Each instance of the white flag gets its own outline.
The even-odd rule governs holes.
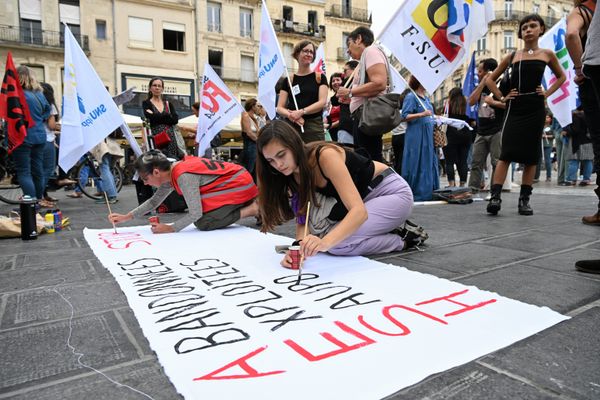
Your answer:
[[[313,63],[310,66],[311,71],[322,74],[326,75],[325,57],[324,52],[324,46],[322,42],[317,49]]]
[[[494,19],[492,0],[472,0],[471,2],[462,0],[450,0],[446,2],[434,2],[423,0],[406,0],[400,6],[381,33],[379,39],[418,80],[431,93],[458,67],[462,64],[469,51],[470,45],[487,32],[488,23]],[[448,24],[452,29],[445,29]],[[460,13],[455,11],[460,8]]]
[[[121,125],[124,121],[115,103],[67,26],[65,26],[64,90],[63,95],[63,115],[61,121],[61,139],[59,151],[59,164],[66,172],[86,153]]]
[[[196,138],[198,145],[198,155],[202,156],[209,147],[212,139],[234,118],[243,112],[243,108],[228,88],[208,63],[206,63],[204,69],[204,74],[201,89],[201,100]]]
[[[275,86],[285,71],[286,67],[277,38],[274,31],[265,1],[262,1],[262,9],[260,35],[259,60],[258,79],[258,98],[272,120],[276,115],[276,110],[275,97],[276,99]]]
[[[400,94],[406,90],[408,86],[405,80],[395,68],[390,65],[390,81],[391,85],[390,90],[391,93],[396,93]]]
[[[574,64],[567,50],[565,41],[566,33],[566,19],[564,17],[543,35],[539,42],[539,47],[550,49],[554,51],[566,76],[566,80],[560,88],[547,99],[547,103],[554,116],[562,127],[569,125],[572,121],[572,111],[577,107],[578,91],[578,87],[574,81]],[[545,87],[548,88],[556,81],[556,77],[549,67],[546,67],[544,75]]]

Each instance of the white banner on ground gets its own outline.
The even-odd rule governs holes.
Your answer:
[[[120,112],[106,88],[82,50],[68,27],[65,25],[64,87],[63,100],[63,115],[61,119],[61,137],[59,151],[59,164],[63,170],[67,171],[88,151],[124,123]]]
[[[463,364],[543,330],[568,318],[547,308],[529,305],[469,286],[360,257],[338,257],[322,254],[306,259],[300,283],[296,271],[284,269],[278,264],[282,256],[274,252],[274,245],[291,244],[291,239],[237,226],[205,233],[192,227],[178,233],[155,235],[146,226],[121,228],[117,234],[110,230],[85,230],[84,235],[99,260],[113,275],[126,295],[146,337],[176,389],[187,399],[339,399],[380,399],[435,373]]]
[[[204,69],[204,75],[202,79],[201,100],[196,138],[198,145],[198,154],[203,155],[208,148],[209,150],[211,140],[230,122],[244,111],[242,107],[235,97],[210,65],[206,63]]]
[[[428,92],[433,93],[443,80],[462,64],[469,51],[470,46],[487,32],[489,22],[494,19],[492,0],[453,0],[433,2],[429,0],[405,0],[388,22],[378,38],[419,81]]]
[[[539,41],[539,46],[554,51],[566,76],[566,80],[560,88],[547,99],[547,103],[554,116],[562,127],[569,125],[572,121],[572,110],[576,109],[578,96],[578,87],[574,80],[574,65],[566,46],[566,19],[562,18],[549,30],[545,33]],[[545,67],[544,78],[546,88],[550,87],[557,79],[549,67]]]

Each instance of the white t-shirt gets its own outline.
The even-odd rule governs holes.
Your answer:
[[[56,137],[54,130],[50,129],[47,123],[44,123],[45,127],[46,133],[47,142],[54,142],[54,141]],[[59,114],[57,108],[53,105],[51,105],[51,107],[50,116],[54,116]]]

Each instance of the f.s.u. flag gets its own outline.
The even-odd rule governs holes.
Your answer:
[[[539,42],[539,47],[550,49],[554,51],[565,74],[566,79],[562,86],[547,99],[548,107],[562,127],[569,125],[572,121],[572,116],[571,112],[577,107],[578,101],[578,87],[574,81],[574,64],[568,52],[565,41],[566,35],[566,19],[564,17],[543,35]],[[544,81],[546,89],[556,81],[556,77],[549,67],[546,67],[544,75]]]
[[[15,68],[11,53],[8,51],[6,63],[5,73],[0,93],[0,117],[6,121],[7,127],[7,149],[9,155],[15,149],[23,143],[27,134],[27,128],[33,126],[34,122],[31,117],[28,105]]]
[[[271,21],[265,1],[262,1],[262,9],[260,35],[259,57],[258,80],[258,97],[259,101],[263,106],[272,120],[276,115],[276,110],[275,97],[276,99],[275,86],[280,78],[284,74],[286,68],[283,56],[276,36]]]
[[[472,43],[487,33],[488,23],[494,19],[493,6],[492,0],[442,0],[438,1],[422,0],[406,0],[400,6],[381,33],[379,39],[420,82],[429,92],[433,92],[446,77],[461,65]]]
[[[324,51],[324,46],[322,42],[317,49],[313,63],[311,63],[310,68],[313,72],[322,74],[326,75],[326,71]]]
[[[201,100],[196,138],[198,145],[198,154],[201,155],[210,147],[210,142],[220,131],[224,127],[234,118],[243,112],[243,108],[228,88],[208,63],[206,63],[204,69],[204,75],[202,79]]]
[[[390,92],[395,93],[401,94],[406,90],[408,86],[406,81],[394,67],[391,67],[389,71],[390,73],[390,79],[391,83]]]
[[[59,151],[59,164],[65,171],[71,168],[79,159],[83,155],[121,125],[124,121],[115,103],[67,26],[65,26],[64,90],[63,97],[63,115],[61,123],[61,141]]]
[[[475,56],[475,52],[473,52],[466,74],[462,90],[464,96],[468,98],[475,89],[479,83],[479,78],[477,74]],[[466,111],[466,115],[472,119],[476,119],[478,114],[478,101],[473,105],[467,107]]]

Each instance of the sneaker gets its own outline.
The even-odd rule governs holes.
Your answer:
[[[402,238],[405,243],[404,250],[414,247],[418,249],[430,236],[425,232],[424,228],[415,224],[408,220],[406,220],[404,225],[401,229],[397,229],[393,232],[398,234]]]
[[[582,223],[583,223],[587,225],[600,226],[600,209],[598,212],[592,215],[582,217]]]
[[[582,272],[596,274],[600,274],[600,260],[598,259],[596,260],[582,260],[578,261],[575,263],[575,267],[577,270]]]
[[[114,204],[118,202],[118,199],[115,197],[110,197],[112,198],[108,198],[108,203],[110,204]],[[95,203],[98,204],[104,204],[106,203],[106,199],[105,198],[102,198],[95,200]]]

